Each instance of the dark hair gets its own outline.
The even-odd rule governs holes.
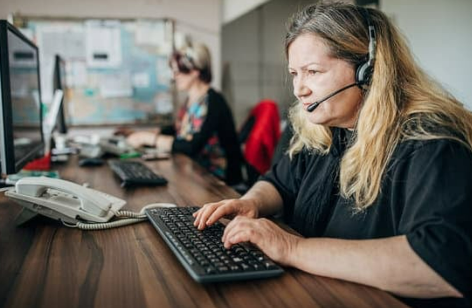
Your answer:
[[[199,79],[205,83],[209,83],[212,81],[211,62],[210,54],[208,48],[202,44],[198,44],[194,47],[186,47],[181,50],[177,51],[173,53],[170,60],[170,65],[172,62],[176,63],[178,71],[181,73],[186,74],[191,73],[189,72],[196,69],[199,73]]]

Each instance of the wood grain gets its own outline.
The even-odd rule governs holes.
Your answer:
[[[0,307],[233,307],[405,307],[402,303],[387,293],[373,288],[343,281],[310,275],[295,269],[287,269],[283,276],[271,279],[213,284],[200,284],[193,281],[152,226],[148,222],[104,231],[82,231],[65,227],[59,223],[43,217],[38,217],[20,227],[15,226],[14,219],[21,207],[1,195],[0,200]],[[185,156],[177,155],[168,160],[147,162],[148,166],[168,179],[168,185],[163,187],[153,187],[121,188],[120,182],[106,165],[92,168],[79,168],[76,157],[72,157],[68,164],[57,167],[62,178],[79,183],[88,183],[92,187],[128,201],[125,209],[138,211],[147,204],[157,202],[170,202],[181,206],[200,205],[226,198],[235,198],[239,195]]]

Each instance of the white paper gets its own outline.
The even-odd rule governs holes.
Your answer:
[[[37,30],[38,44],[40,48],[40,52],[45,56],[55,58],[53,57],[57,54],[61,55],[65,60],[79,59],[85,59],[85,33],[82,26],[74,25],[67,23],[60,23],[58,24],[38,25]]]
[[[87,83],[87,69],[86,65],[85,60],[83,61],[76,61],[70,62],[70,74],[67,75],[71,76],[70,81],[70,83],[68,82],[73,88],[76,87],[85,87]]]
[[[157,54],[166,56],[172,52],[172,36],[170,32],[172,32],[168,29],[169,25],[167,23],[163,22],[158,23],[140,20],[137,24],[135,31],[135,40],[136,45],[142,45],[152,47],[153,51]]]
[[[63,58],[67,60],[85,60],[85,54],[84,31],[80,26],[65,22],[60,22],[62,23],[44,25],[38,24],[36,27],[36,34],[40,57],[41,87],[42,100],[47,104],[51,103],[53,92],[53,75],[55,54],[59,54]]]
[[[119,68],[122,62],[121,41],[121,32],[118,24],[107,24],[88,22],[86,25],[86,56],[87,66],[93,68]]]
[[[136,44],[141,45],[147,45],[154,46],[158,47],[166,41],[165,30],[165,23],[154,23],[143,21],[138,21],[136,31]]]
[[[169,84],[171,81],[172,76],[172,72],[169,66],[167,59],[163,57],[158,57],[156,60],[156,71],[157,83],[160,84]]]
[[[128,73],[120,73],[100,76],[99,87],[101,96],[105,98],[127,97],[131,97],[133,93],[130,74]]]
[[[132,85],[136,88],[148,88],[150,84],[150,79],[149,74],[145,73],[134,73],[132,77]]]

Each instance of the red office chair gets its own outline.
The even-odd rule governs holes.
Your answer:
[[[250,187],[256,181],[258,176],[268,171],[271,165],[272,158],[281,134],[280,129],[280,119],[277,104],[271,100],[261,100],[251,111],[246,121],[243,125],[240,131],[240,141],[243,148],[243,155],[246,161],[247,179],[247,183]]]

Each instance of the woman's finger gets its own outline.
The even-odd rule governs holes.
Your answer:
[[[239,228],[248,228],[247,221],[251,219],[244,217],[240,216],[236,216],[225,228],[222,238],[222,242],[225,242],[235,231],[236,233]]]
[[[205,206],[203,210],[199,216],[199,218],[196,226],[199,230],[203,230],[206,226],[206,222],[208,219],[208,218],[216,209],[224,204],[224,202],[216,202],[218,203],[214,203],[206,205]]]
[[[250,229],[243,229],[239,228],[230,234],[229,234],[224,242],[224,246],[226,249],[230,249],[233,245],[243,242],[252,242],[252,237],[255,233]]]
[[[195,217],[194,226],[198,226],[198,225],[201,220],[202,215],[207,211],[209,207],[220,202],[215,202],[217,203],[208,203],[202,206],[199,210],[192,214]]]
[[[208,227],[209,226],[213,224],[221,218],[231,214],[235,214],[236,210],[232,202],[229,202],[217,208],[208,218],[205,223]]]

